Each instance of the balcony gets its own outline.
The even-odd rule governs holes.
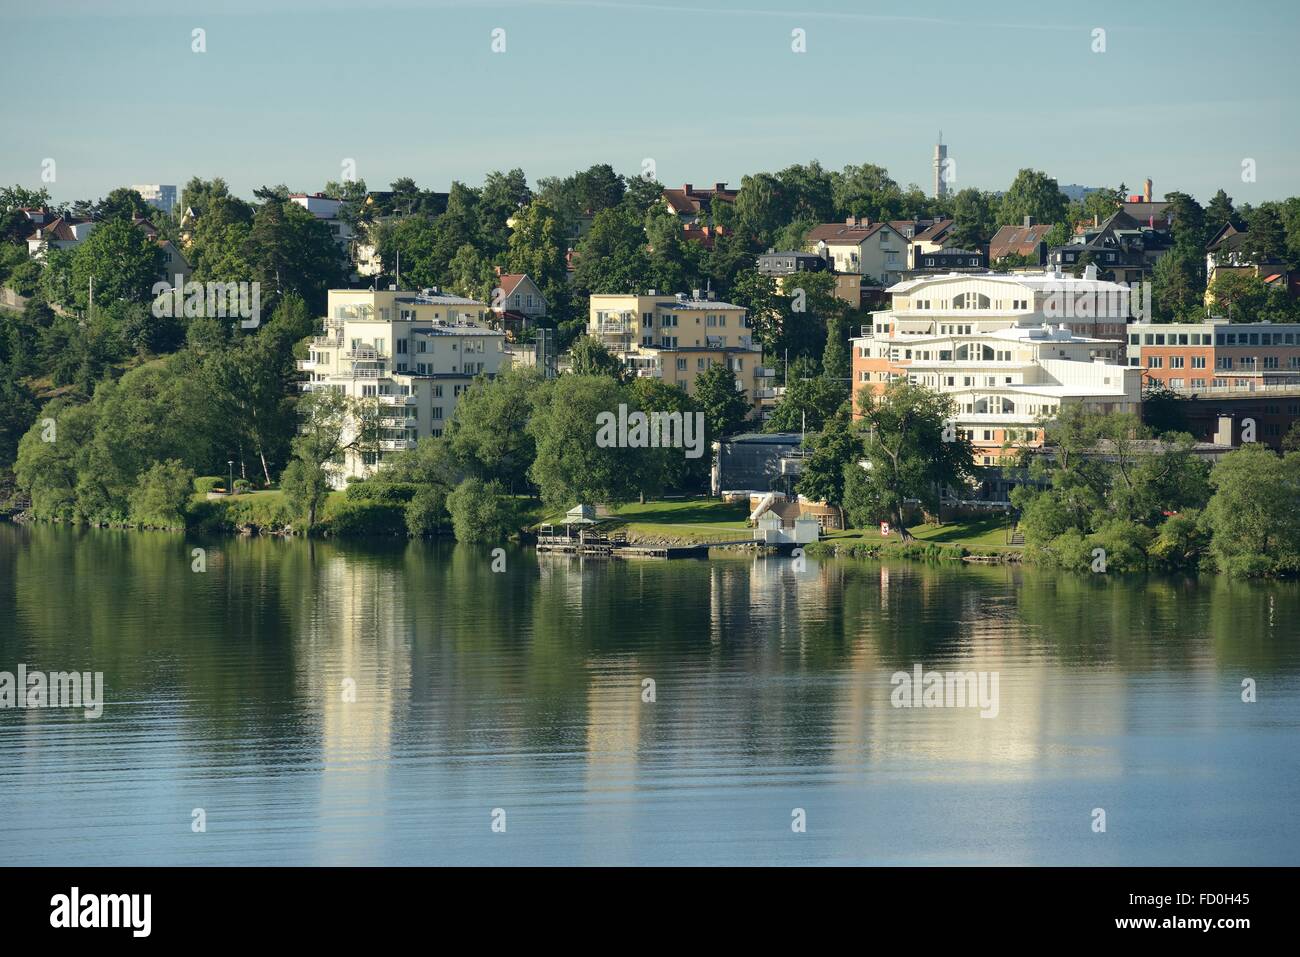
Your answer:
[[[378,446],[380,450],[389,451],[404,451],[414,449],[416,445],[415,440],[405,439],[378,439]]]
[[[389,358],[387,354],[380,351],[371,346],[365,346],[363,345],[349,350],[343,354],[344,358],[365,361],[375,361],[386,360]]]
[[[761,387],[754,390],[754,397],[760,400],[777,399],[777,389],[769,387]]]
[[[391,406],[414,406],[417,402],[417,397],[413,395],[402,396],[396,395],[379,395],[378,397],[380,404]]]
[[[754,371],[755,377],[760,379],[775,378],[777,375],[777,371],[775,368],[767,367],[757,367]]]
[[[317,369],[317,364],[314,360],[308,359],[300,359],[296,361],[296,367],[298,371],[311,371]]]
[[[645,378],[662,378],[663,373],[661,369],[657,367],[643,367],[636,369],[636,377]]]

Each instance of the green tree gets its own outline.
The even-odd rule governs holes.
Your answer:
[[[798,492],[812,500],[824,502],[839,509],[842,527],[844,522],[845,485],[848,469],[858,467],[857,463],[863,458],[864,448],[861,431],[852,423],[846,409],[826,422],[822,430],[807,437],[804,443],[809,452],[803,463],[797,487]]]
[[[541,399],[527,426],[536,444],[536,455],[528,474],[537,486],[546,505],[556,509],[567,508],[577,503],[614,505],[630,501],[640,494],[642,482],[636,454],[645,450],[603,446],[596,441],[601,413],[617,413],[619,404],[628,402],[628,396],[621,385],[610,377],[572,374],[557,378]]]
[[[738,390],[735,373],[723,363],[712,363],[705,371],[698,374],[695,380],[694,398],[704,413],[709,441],[715,441],[737,433],[747,422],[752,411],[745,392]]]
[[[1045,173],[1031,169],[1021,169],[1002,198],[999,210],[998,221],[1000,225],[1020,225],[1026,216],[1032,216],[1034,222],[1047,223],[1063,222],[1067,218],[1068,200],[1060,191],[1056,180]]]
[[[162,275],[165,259],[162,249],[128,220],[115,219],[99,224],[84,241],[77,246],[72,256],[70,277],[74,302],[82,309],[87,308],[92,282],[95,302],[98,307],[119,300],[134,302],[152,302],[152,288]]]
[[[1300,573],[1300,453],[1290,452],[1282,457],[1259,443],[1249,443],[1218,460],[1210,474],[1210,484],[1215,489],[1203,516],[1212,535],[1211,552],[1221,570],[1237,577]]]
[[[919,501],[928,511],[937,513],[943,488],[962,490],[974,475],[971,443],[968,438],[952,429],[950,422],[957,409],[951,397],[899,380],[878,396],[865,391],[859,396],[859,407],[866,429],[865,454],[870,480],[877,490],[880,504],[892,513],[900,536],[907,541],[912,537],[905,524],[905,503],[910,499]]]
[[[499,483],[511,494],[527,488],[527,472],[536,454],[535,438],[526,428],[534,408],[534,393],[546,388],[546,380],[533,368],[509,369],[490,380],[481,376],[460,399],[446,435],[456,460],[474,477]]]
[[[570,367],[573,374],[585,376],[607,376],[619,383],[627,379],[627,371],[621,360],[607,349],[599,339],[591,336],[584,335],[576,339],[570,349]]]
[[[503,543],[518,532],[519,522],[515,500],[507,494],[503,486],[495,481],[485,482],[476,478],[467,478],[446,495],[446,505],[457,541],[464,543]]]
[[[846,384],[821,376],[804,379],[796,379],[787,386],[782,397],[764,424],[764,431],[770,433],[804,431],[818,431],[850,401],[849,390]]]
[[[129,493],[131,522],[144,527],[167,528],[184,528],[193,489],[194,472],[177,459],[155,462],[140,475],[138,485]]]

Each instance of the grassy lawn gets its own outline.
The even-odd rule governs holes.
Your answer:
[[[612,509],[610,517],[602,520],[601,527],[611,531],[625,530],[632,539],[670,539],[696,542],[749,540],[753,535],[745,524],[749,511],[746,503],[726,503],[712,498],[691,498],[678,500],[626,504]],[[547,515],[543,520],[554,524],[563,521],[563,514]]]
[[[1000,514],[977,518],[948,522],[942,525],[922,525],[910,526],[909,530],[918,541],[940,544],[955,544],[985,551],[1019,551],[1023,547],[1006,545],[1008,517]],[[882,542],[878,528],[870,528],[828,533],[823,540],[849,543],[855,541]],[[901,539],[896,531],[892,531],[887,541],[898,543]]]

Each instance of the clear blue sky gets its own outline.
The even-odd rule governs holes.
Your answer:
[[[1221,185],[1240,203],[1300,195],[1300,134],[1295,99],[1300,73],[1300,5],[1292,0],[1092,0],[1085,4],[860,0],[714,0],[641,3],[621,0],[484,0],[0,0],[4,94],[0,101],[0,182],[39,186],[42,159],[56,160],[55,199],[98,198],[115,186],[221,175],[242,195],[265,183],[312,190],[339,176],[346,157],[372,189],[408,174],[425,187],[445,189],[454,178],[477,186],[487,170],[523,167],[531,180],[605,162],[633,174],[649,156],[665,184],[739,182],[741,175],[817,158],[829,168],[867,161],[885,165],[897,181],[929,187],[931,147],[941,128],[961,186],[1004,189],[1020,166],[1040,167],[1064,183],[1130,186],[1151,175],[1158,195],[1177,187],[1205,199]],[[191,53],[191,30],[206,29],[207,53]],[[491,52],[491,30],[506,29],[506,53]],[[807,53],[790,51],[794,28],[806,30]],[[1241,162],[1257,161],[1257,183],[1242,183]],[[1106,29],[1106,53],[1093,53],[1092,30]]]

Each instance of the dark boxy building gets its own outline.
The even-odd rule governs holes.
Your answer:
[[[746,433],[729,438],[719,443],[713,484],[715,493],[723,491],[781,491],[790,494],[798,477],[802,437],[800,433]]]
[[[758,256],[757,269],[761,274],[775,276],[786,276],[801,272],[821,272],[828,268],[827,260],[817,254],[795,251],[780,252],[771,249]]]

